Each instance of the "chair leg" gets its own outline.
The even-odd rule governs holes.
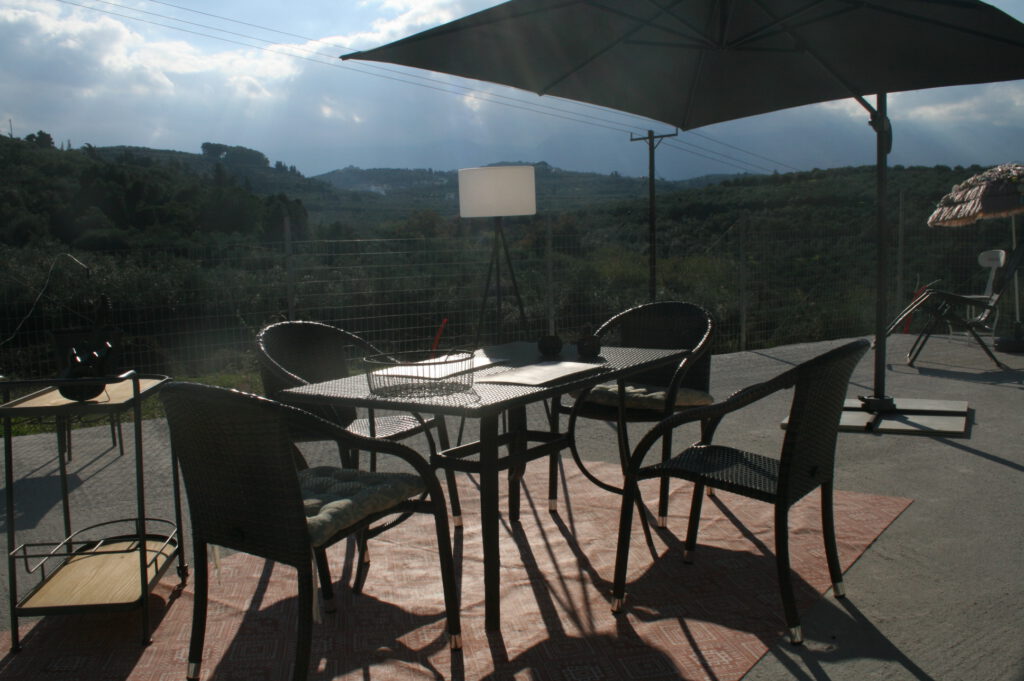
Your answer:
[[[668,507],[669,503],[670,477],[665,476],[660,479],[659,490],[658,525],[661,528],[665,528],[667,524]],[[672,432],[668,431],[662,439],[662,463],[667,462],[671,456],[672,436]]]
[[[549,456],[548,497],[548,507],[550,512],[556,511],[557,507],[559,476],[559,465],[561,458],[561,452],[554,452]],[[561,398],[560,395],[551,401],[550,406],[546,400],[545,405],[548,420],[549,431],[554,434],[559,433],[559,421]],[[575,446],[571,433],[569,437],[570,446]]]
[[[705,484],[700,482],[695,482],[691,503],[690,516],[689,514],[687,533],[684,545],[684,563],[693,563],[693,553],[696,548],[696,543],[699,527]]]
[[[457,485],[456,471],[446,469],[445,474],[452,515],[452,521],[454,526],[458,527],[462,526],[461,509],[461,505]],[[438,442],[441,452],[450,448],[450,440],[446,425],[445,417],[439,415],[434,417],[434,422],[437,428]]]
[[[838,553],[834,521],[833,492],[833,482],[829,481],[822,484],[821,489],[821,505],[823,534],[827,561],[835,597],[840,598],[845,597],[841,566]]]
[[[292,681],[305,681],[308,675],[311,652],[312,626],[312,614],[314,592],[312,566],[307,562],[298,569],[298,604],[296,650],[292,677]]]
[[[190,643],[188,655],[187,677],[188,681],[199,681],[205,634],[208,598],[208,560],[206,543],[200,539],[194,538],[194,583],[193,614]]]
[[[786,623],[791,642],[795,645],[801,644],[803,640],[801,627],[795,601],[790,564],[788,526],[788,515],[789,507],[780,502],[775,504],[775,547],[778,578]]]
[[[912,367],[914,363],[936,327],[940,321],[940,317],[934,316],[928,323],[915,340],[907,355],[907,364]]]
[[[357,546],[358,564],[357,562],[356,574],[353,581],[352,589],[354,593],[361,593],[367,576],[370,565],[370,558],[368,552],[368,542],[366,532],[365,530],[357,532],[354,536]]]
[[[326,551],[323,547],[315,547],[313,550],[320,586],[324,609],[324,611],[330,613],[335,612],[335,608],[333,588]]]
[[[974,339],[981,347],[987,355],[996,365],[1000,370],[1008,370],[1009,368],[1001,362],[999,360],[993,353],[988,346],[988,344],[980,337],[972,326],[967,326],[967,330]]]
[[[559,474],[559,466],[560,458],[559,453],[556,452],[549,455],[548,498],[548,505],[549,511],[553,512],[557,510]]]
[[[636,482],[626,479],[623,486],[622,498],[613,582],[612,597],[612,613],[619,613],[624,609],[625,583],[628,563],[633,508],[639,496],[639,492]]]
[[[447,519],[447,512],[444,499],[437,484],[430,492],[429,497],[433,510],[438,551],[449,636],[449,645],[452,650],[461,649],[461,628],[459,594],[455,578],[455,566]]]

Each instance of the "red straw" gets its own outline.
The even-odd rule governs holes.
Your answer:
[[[448,319],[444,318],[441,323],[435,335],[432,346],[432,351],[436,351],[438,347],[441,336],[448,321]]]

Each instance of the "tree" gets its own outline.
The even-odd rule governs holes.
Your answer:
[[[41,148],[54,148],[54,142],[52,136],[41,130],[36,133],[27,135],[25,139],[29,142],[32,143]]]

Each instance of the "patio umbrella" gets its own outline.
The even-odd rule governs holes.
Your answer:
[[[886,92],[1024,78],[1024,25],[990,5],[974,0],[513,0],[384,46],[341,57],[399,64],[504,84],[541,94],[583,101],[645,116],[686,130],[720,122],[813,103],[853,97],[868,111],[877,136],[878,196],[875,394],[864,403],[873,411],[894,410],[892,399],[885,396],[885,327],[887,319],[887,231],[885,218],[886,160],[892,141],[886,110]],[[864,97],[876,95],[874,107]]]
[[[993,167],[958,184],[947,194],[940,199],[936,208],[928,220],[928,226],[963,226],[972,224],[981,219],[1011,217],[1011,243],[1014,250],[1019,247],[1015,216],[1024,212],[1024,164],[1008,163]],[[1014,273],[1015,315],[1014,337],[997,339],[997,348],[1003,351],[1018,352],[1024,351],[1024,331],[1021,326],[1019,287],[1016,273]]]

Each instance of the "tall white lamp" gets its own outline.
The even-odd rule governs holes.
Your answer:
[[[497,317],[496,324],[497,341],[501,343],[502,315],[501,259],[503,253],[522,320],[526,320],[525,312],[513,271],[503,230],[502,218],[508,216],[534,215],[536,210],[535,174],[533,166],[527,165],[495,166],[459,169],[459,192],[460,216],[466,218],[493,217],[495,228],[493,247],[478,320],[475,345],[479,344],[485,308],[490,291],[492,272],[495,278],[495,292]]]

